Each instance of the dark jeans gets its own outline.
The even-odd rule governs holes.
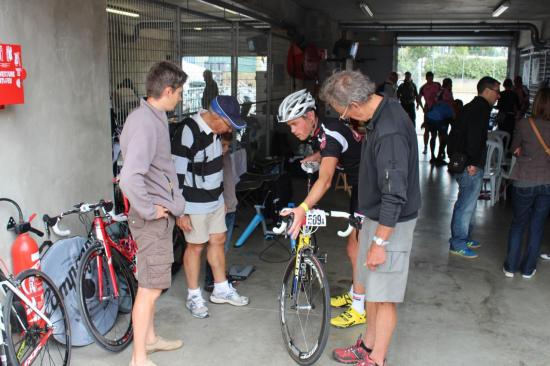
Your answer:
[[[415,123],[416,119],[415,104],[413,103],[411,104],[402,104],[403,109],[404,109],[409,116],[414,126],[416,125]]]
[[[471,236],[473,228],[473,223],[474,213],[481,188],[484,173],[483,169],[477,168],[477,173],[470,177],[466,168],[463,173],[454,175],[459,185],[459,191],[457,200],[454,206],[451,224],[451,237],[449,241],[451,248],[457,250],[467,249],[467,242],[471,240]]]
[[[545,224],[547,220],[550,209],[550,185],[541,185],[537,186],[524,188],[520,187],[512,187],[512,210],[513,218],[509,232],[507,256],[504,265],[506,271],[515,272],[519,270],[524,274],[529,275],[535,270]],[[529,232],[527,247],[522,258],[522,242],[524,230],[528,226]]]
[[[236,212],[231,212],[225,214],[225,220],[227,228],[225,246],[225,254],[228,250],[230,248],[232,236],[236,218]],[[205,277],[205,287],[214,283],[214,279],[212,271],[210,264],[206,260]]]

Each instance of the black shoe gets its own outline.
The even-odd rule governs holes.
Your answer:
[[[433,165],[436,164],[436,159],[435,158],[431,158],[429,162],[429,163]]]
[[[448,164],[444,159],[440,158],[438,158],[437,160],[436,158],[435,165],[438,167],[440,167]]]

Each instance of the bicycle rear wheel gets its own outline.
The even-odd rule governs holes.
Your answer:
[[[283,339],[291,357],[300,365],[311,365],[319,359],[326,345],[329,330],[328,321],[330,314],[330,296],[328,282],[322,266],[315,256],[306,253],[302,257],[300,264],[298,277],[294,275],[296,256],[290,260],[284,275],[280,295],[280,316]]]
[[[131,315],[136,293],[136,285],[135,278],[122,258],[116,251],[112,249],[112,261],[116,277],[119,296],[115,296],[113,283],[112,283],[104,247],[100,243],[89,248],[85,253],[82,258],[78,280],[78,291],[83,319],[89,331],[98,344],[109,351],[119,352],[129,345],[133,337],[133,332]],[[102,279],[100,284],[98,273],[99,262],[101,266]],[[100,287],[103,292],[100,299]]]
[[[43,273],[34,269],[21,272],[13,283],[38,310],[40,310],[51,323],[51,327],[17,295],[12,291],[8,290],[3,307],[7,338],[7,349],[8,364],[17,366],[22,365],[70,365],[71,343],[70,323],[61,294],[52,280]]]

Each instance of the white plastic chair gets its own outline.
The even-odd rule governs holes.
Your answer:
[[[492,206],[498,201],[499,197],[498,191],[501,177],[503,152],[503,146],[500,142],[493,140],[487,140],[487,155],[485,164],[483,180],[485,188],[488,181],[490,188],[490,200]]]
[[[504,153],[506,153],[507,150],[511,139],[510,133],[507,132],[502,130],[496,130],[489,132],[494,136],[499,136],[503,144],[504,149]]]
[[[517,159],[515,155],[513,156],[512,156],[510,164],[508,168],[506,169],[503,168],[501,171],[501,183],[498,185],[504,184],[503,195],[505,201],[507,199],[507,195],[508,181],[510,180],[511,174],[516,163]]]

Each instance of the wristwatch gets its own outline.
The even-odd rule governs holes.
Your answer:
[[[387,241],[375,235],[372,240],[375,244],[379,246],[384,247],[389,244],[389,241]]]

